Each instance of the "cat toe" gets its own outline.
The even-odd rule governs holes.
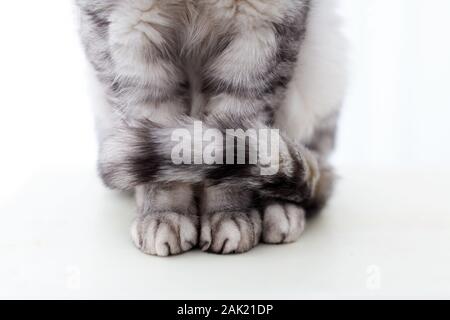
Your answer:
[[[134,244],[143,252],[147,254],[165,257],[180,254],[190,250],[197,244],[198,234],[196,224],[197,217],[187,216],[172,212],[152,214],[137,218],[132,227],[131,232]]]
[[[268,206],[267,206],[263,213],[263,234],[262,236],[263,242],[270,244],[277,244],[292,243],[299,239],[305,229],[306,221],[306,215],[304,209],[293,204],[273,204]]]
[[[202,219],[200,247],[204,251],[221,254],[243,253],[249,251],[259,243],[262,228],[260,214],[255,210],[249,213],[235,212],[219,212],[209,215],[204,216]]]

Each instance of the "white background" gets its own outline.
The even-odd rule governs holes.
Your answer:
[[[74,11],[70,1],[53,0],[39,1],[24,0],[0,2],[0,151],[0,298],[229,298],[450,297],[450,207],[448,203],[450,171],[449,125],[450,109],[450,2],[446,0],[342,0],[347,33],[351,43],[351,84],[341,121],[338,147],[334,159],[341,174],[341,180],[331,204],[320,218],[313,222],[300,243],[283,247],[262,246],[245,256],[221,257],[194,252],[167,260],[144,256],[134,249],[127,235],[134,209],[132,200],[103,188],[95,175],[96,147],[86,73],[87,65],[77,37]]]
[[[450,136],[450,128],[447,122],[450,111],[449,79],[450,75],[450,42],[446,34],[450,28],[450,2],[446,0],[343,0],[348,32],[352,43],[352,82],[341,126],[341,139],[338,154],[339,161],[343,163],[355,163],[375,165],[420,166],[428,166],[432,165],[447,166],[450,161],[450,149],[447,141]]]

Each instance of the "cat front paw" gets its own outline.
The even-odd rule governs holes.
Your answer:
[[[174,212],[166,212],[162,213],[151,213],[136,219],[131,228],[131,233],[134,244],[143,252],[147,254],[165,257],[172,255],[177,255],[190,250],[196,246],[198,242],[198,233],[197,229],[198,221],[198,217],[179,214]]]
[[[305,230],[306,220],[306,214],[304,209],[293,204],[287,203],[274,203],[266,207],[263,213],[263,227],[262,238],[264,243],[271,244],[282,244],[291,243],[297,241]]]
[[[261,216],[257,210],[252,210],[248,213],[244,212],[218,212],[210,214],[206,214],[202,216],[201,225],[200,248],[204,251],[220,254],[224,254],[243,253],[248,251],[255,247],[260,241],[262,226]]]

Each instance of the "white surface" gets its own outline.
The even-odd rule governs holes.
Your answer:
[[[85,74],[85,60],[76,37],[70,1],[40,1],[24,0],[0,2],[0,91],[2,115],[0,119],[0,298],[234,298],[395,297],[450,297],[450,207],[448,200],[450,173],[450,127],[447,123],[450,115],[448,85],[450,74],[450,45],[445,33],[450,27],[450,2],[446,0],[343,0],[352,47],[352,85],[342,120],[338,151],[335,158],[344,176],[327,211],[311,224],[301,241],[293,245],[281,247],[262,246],[246,255],[224,257],[195,252],[169,259],[148,257],[133,248],[127,231],[135,209],[131,200],[103,188],[95,175],[95,141]]]
[[[296,244],[284,246],[261,246],[247,254],[235,256],[217,256],[196,251],[172,258],[157,258],[141,254],[131,243],[128,230],[135,209],[131,199],[106,190],[101,186],[93,173],[88,171],[65,171],[45,170],[25,183],[16,195],[0,208],[10,217],[0,225],[0,298],[178,298],[182,299],[243,298],[385,298],[450,297],[450,214],[447,203],[438,200],[447,197],[449,171],[412,172],[360,171],[352,169],[344,172],[334,199],[324,214],[310,224],[302,239]]]

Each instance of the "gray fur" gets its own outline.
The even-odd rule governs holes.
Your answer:
[[[210,1],[170,0],[77,0],[81,14],[81,35],[87,55],[102,85],[114,119],[108,132],[101,134],[99,172],[108,187],[126,190],[137,190],[140,213],[133,228],[133,238],[137,246],[146,253],[161,255],[177,254],[188,250],[199,243],[203,249],[219,253],[246,252],[256,245],[261,239],[267,242],[280,238],[280,243],[293,241],[299,235],[304,217],[303,208],[317,207],[316,202],[323,203],[329,195],[333,176],[326,162],[335,130],[335,123],[327,119],[316,131],[309,144],[302,145],[283,136],[280,173],[273,176],[260,176],[257,165],[228,166],[224,165],[173,165],[170,156],[172,146],[169,134],[176,128],[191,128],[194,120],[201,120],[205,126],[223,131],[230,128],[270,128],[274,122],[274,116],[283,103],[297,63],[297,58],[306,34],[310,0],[278,0],[263,6],[260,0],[246,0],[239,3],[229,0]],[[281,214],[297,221],[286,235],[272,218]],[[246,49],[257,54],[257,65],[240,51],[240,43],[245,43]],[[195,200],[194,188],[201,188],[199,205]],[[232,8],[230,12],[220,8],[222,2]],[[185,202],[171,203],[181,194]],[[246,67],[245,74],[236,66]],[[191,232],[193,228],[198,231],[199,237]],[[246,41],[257,38],[261,41]]]

